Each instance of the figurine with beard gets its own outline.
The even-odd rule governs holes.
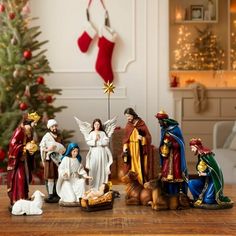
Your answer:
[[[46,202],[51,203],[55,203],[59,201],[59,198],[56,192],[56,184],[58,177],[58,163],[55,161],[57,157],[61,155],[63,153],[58,153],[57,147],[56,143],[62,143],[62,138],[58,130],[58,124],[56,120],[54,119],[49,119],[47,125],[48,131],[43,137],[40,143],[40,146],[41,158],[44,168],[44,178],[46,182],[46,187],[48,192],[48,196],[45,200]]]

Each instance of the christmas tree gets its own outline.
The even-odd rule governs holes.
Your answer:
[[[189,70],[194,69],[194,61],[193,63],[194,58],[192,54],[193,48],[193,44],[191,41],[191,34],[186,26],[181,25],[178,29],[178,33],[177,44],[177,48],[174,52],[174,59],[175,61],[172,67],[172,69],[177,70]]]
[[[202,30],[196,27],[197,32],[198,36],[193,40],[191,34],[185,26],[180,26],[178,31],[177,48],[174,52],[174,57],[175,61],[172,68],[176,70],[223,70],[224,60],[225,54],[221,47],[218,39],[216,35],[212,31],[209,26]]]
[[[0,156],[1,160],[5,159],[9,141],[13,132],[20,122],[24,114],[35,111],[42,116],[41,122],[39,122],[36,131],[37,137],[39,142],[45,133],[47,120],[55,117],[55,113],[60,112],[65,106],[56,107],[52,105],[55,100],[55,95],[61,95],[61,89],[50,89],[45,83],[44,76],[52,73],[49,63],[45,55],[46,50],[40,48],[48,42],[46,41],[40,42],[36,39],[40,34],[40,27],[36,26],[34,27],[30,26],[30,22],[36,19],[29,16],[30,11],[28,3],[28,0],[0,0],[0,147]],[[68,138],[72,137],[72,131],[63,130],[63,136],[64,140]],[[5,162],[0,162],[3,166]]]
[[[195,54],[195,59],[196,69],[201,70],[221,70],[223,69],[224,61],[224,56],[225,56],[224,52],[221,47],[219,42],[217,36],[211,31],[209,26],[208,26],[203,30],[201,30],[197,28],[196,29],[199,35],[195,40],[194,45],[195,49],[194,56]]]

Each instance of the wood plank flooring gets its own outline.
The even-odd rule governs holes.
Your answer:
[[[0,186],[0,236],[7,236],[14,235],[21,236],[41,236],[90,235],[173,235],[177,236],[182,235],[188,236],[189,235],[200,236],[209,235],[236,235],[236,208],[221,210],[213,210],[193,209],[174,211],[153,211],[151,207],[139,206],[126,206],[124,199],[124,185],[114,185],[112,189],[120,191],[121,195],[121,199],[115,199],[113,209],[94,212],[85,212],[78,208],[61,207],[56,204],[52,204],[44,203],[43,208],[44,213],[40,216],[14,216],[9,213],[8,208],[9,201],[6,192],[6,186]],[[236,202],[236,185],[226,185],[224,193]],[[30,193],[34,193],[34,190],[38,189],[45,193],[45,187],[32,185],[30,188]]]

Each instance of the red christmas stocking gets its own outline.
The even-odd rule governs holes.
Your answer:
[[[111,64],[113,49],[114,48],[116,35],[110,27],[104,26],[101,33],[103,34],[99,37],[98,45],[99,49],[96,62],[96,66],[95,67],[98,74],[102,77],[105,82],[105,83],[110,82],[110,84],[113,80],[112,62]]]
[[[88,49],[91,43],[91,42],[95,36],[96,35],[96,31],[92,25],[88,20],[85,27],[85,28],[83,32],[79,37],[77,41],[78,46],[82,53],[83,51],[83,53],[87,52]]]

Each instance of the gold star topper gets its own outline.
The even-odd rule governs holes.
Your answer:
[[[110,93],[114,93],[115,86],[114,85],[112,81],[110,84],[109,80],[107,83],[104,83],[104,87],[103,90],[104,88],[104,93],[108,93],[110,96]]]

